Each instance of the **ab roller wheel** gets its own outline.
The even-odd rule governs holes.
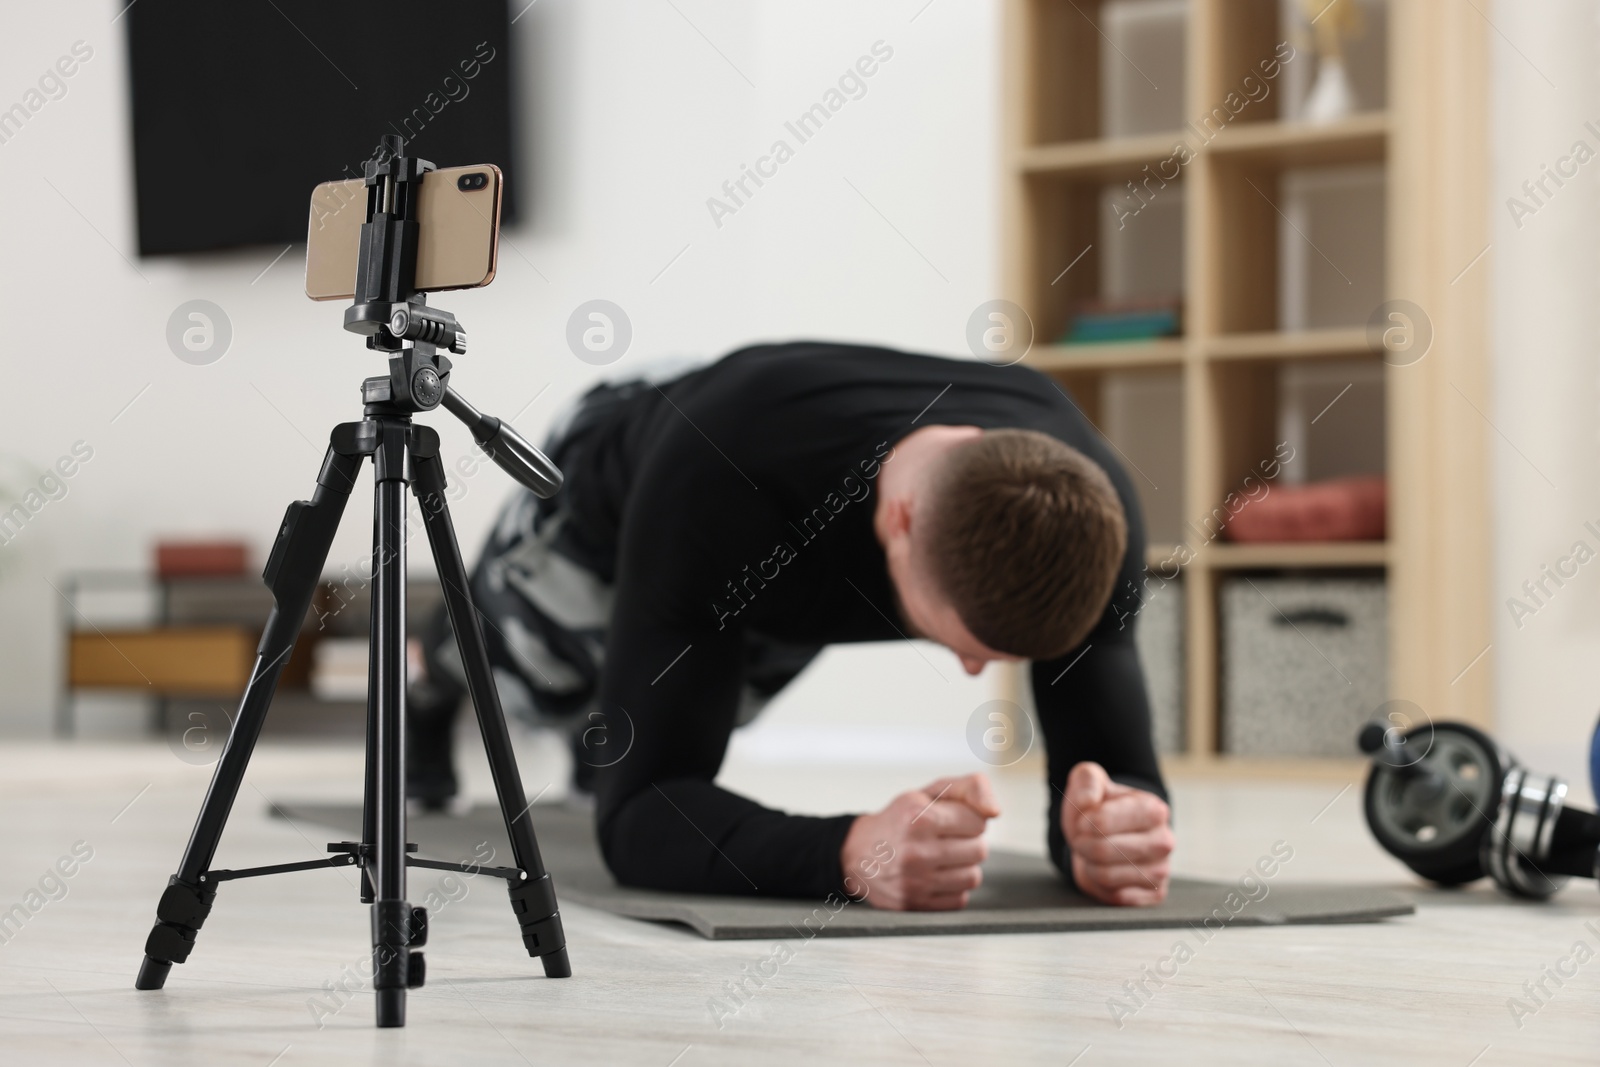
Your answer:
[[[1389,730],[1391,746],[1377,755],[1366,785],[1365,812],[1369,826],[1381,845],[1421,876],[1442,885],[1464,884],[1484,875],[1480,854],[1484,826],[1492,822],[1499,808],[1499,784],[1510,759],[1490,738],[1472,727],[1444,724],[1423,726],[1399,736]]]
[[[1359,744],[1374,759],[1365,791],[1365,813],[1370,828],[1381,845],[1422,877],[1447,887],[1464,884],[1488,874],[1506,894],[1529,899],[1547,899],[1573,875],[1596,877],[1597,846],[1600,842],[1600,816],[1565,805],[1568,785],[1557,777],[1530,772],[1483,732],[1467,724],[1444,722],[1401,731],[1373,722],[1362,731]]]

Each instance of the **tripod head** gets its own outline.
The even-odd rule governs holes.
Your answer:
[[[388,354],[389,374],[365,379],[362,393],[368,415],[408,415],[442,406],[467,424],[479,446],[507,473],[542,499],[553,496],[562,487],[562,473],[543,453],[502,421],[477,411],[449,385],[452,363],[439,349],[460,355],[466,352],[466,332],[452,313],[426,305],[426,294],[414,287],[420,228],[418,214],[422,176],[435,168],[434,163],[404,154],[404,141],[397,135],[383,135],[378,154],[366,163],[367,220],[361,227],[354,302],[344,313],[344,329],[367,336],[367,348]]]

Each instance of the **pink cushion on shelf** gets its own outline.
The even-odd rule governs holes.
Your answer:
[[[1386,479],[1381,476],[1361,476],[1335,479],[1298,486],[1273,486],[1265,497],[1248,501],[1226,526],[1223,535],[1234,542],[1281,542],[1382,540],[1386,534]]]

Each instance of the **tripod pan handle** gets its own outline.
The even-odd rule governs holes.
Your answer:
[[[447,389],[441,405],[466,424],[479,445],[503,470],[540,498],[549,498],[559,491],[563,483],[563,474],[550,459],[508,425],[497,418],[480,413],[452,388]]]

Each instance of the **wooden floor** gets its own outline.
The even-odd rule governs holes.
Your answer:
[[[710,943],[678,928],[650,926],[571,905],[563,907],[575,977],[552,982],[523,954],[500,886],[465,882],[434,908],[426,988],[412,993],[408,1028],[381,1032],[372,1027],[372,999],[356,973],[367,955],[367,919],[349,871],[310,872],[225,885],[191,962],[175,969],[164,991],[138,994],[131,986],[158,894],[174,868],[208,776],[159,745],[0,747],[0,800],[4,806],[0,911],[44,885],[36,913],[0,947],[0,1060],[7,1064],[246,1064],[634,1064],[651,1067],[746,1063],[1045,1064],[1468,1064],[1595,1063],[1600,1038],[1600,900],[1593,883],[1573,884],[1550,905],[1513,905],[1484,890],[1423,897],[1416,917],[1374,925],[1223,930],[1208,942],[1174,931],[815,941]],[[1181,873],[1233,879],[1281,840],[1295,851],[1277,879],[1407,880],[1368,840],[1359,817],[1359,784],[1193,782],[1176,784]],[[217,861],[225,867],[319,856],[328,833],[267,818],[266,797],[343,798],[359,793],[359,752],[344,745],[263,745]],[[827,773],[800,767],[731,765],[725,780],[774,802],[815,810],[849,809],[939,768],[854,766]],[[1008,810],[995,837],[1036,847],[1045,794],[1032,778],[1003,779]],[[725,988],[775,955],[791,957],[740,1005]],[[524,752],[530,793],[563,771],[546,748]],[[76,843],[93,856],[60,886],[44,876]],[[440,880],[416,871],[410,896],[419,901]],[[1168,961],[1181,938],[1195,951],[1180,966]],[[472,792],[486,792],[484,768],[473,767]]]

